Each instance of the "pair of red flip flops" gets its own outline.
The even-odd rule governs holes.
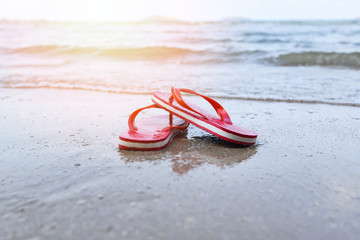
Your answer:
[[[154,104],[134,111],[130,116],[128,122],[129,130],[122,132],[119,137],[119,148],[130,150],[159,150],[165,148],[175,136],[186,129],[190,123],[218,137],[227,141],[243,145],[251,145],[255,144],[257,136],[256,132],[247,129],[233,124],[228,114],[225,110],[219,103],[212,99],[188,89],[177,88],[171,87],[171,94],[159,92],[155,92],[152,97]],[[200,96],[210,103],[217,113],[218,116],[214,116],[196,105],[185,101],[182,97],[181,92],[193,94]],[[169,115],[163,115],[144,118],[139,120],[134,124],[136,117],[140,111],[150,108],[160,108],[169,112]]]

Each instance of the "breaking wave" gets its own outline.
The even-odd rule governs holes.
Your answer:
[[[126,59],[141,59],[148,60],[159,59],[163,59],[191,54],[199,54],[202,52],[188,49],[180,48],[176,47],[154,46],[135,48],[110,48],[88,47],[76,47],[57,45],[41,45],[37,46],[32,46],[17,48],[6,48],[0,49],[4,52],[12,54],[45,54],[57,56],[60,55],[85,55],[98,56],[119,58]]]
[[[347,67],[351,68],[360,69],[360,52],[343,53],[329,52],[302,52],[300,53],[293,53],[283,54],[272,58],[268,58],[267,61],[271,63],[283,66],[332,66]]]
[[[206,50],[194,50],[185,48],[162,46],[154,46],[135,48],[110,48],[88,47],[76,47],[53,45],[41,45],[37,46],[31,46],[16,48],[0,48],[0,52],[4,52],[7,54],[32,55],[48,56],[55,57],[59,56],[100,57],[105,57],[126,60],[146,60],[144,61],[163,60],[181,58],[188,56],[196,57],[193,59],[189,59],[180,62],[184,63],[192,63],[196,64],[207,63],[223,63],[236,62],[241,60],[241,57],[258,56],[266,53],[266,51],[258,50],[228,51],[214,51],[210,49]],[[21,65],[11,67],[27,67],[22,65]]]

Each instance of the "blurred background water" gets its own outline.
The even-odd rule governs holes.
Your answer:
[[[191,22],[149,19],[141,22],[57,22],[35,21],[0,21],[0,88],[59,88],[92,90],[125,93],[150,94],[154,91],[168,91],[173,86],[193,89],[213,97],[268,100],[273,101],[307,101],[360,106],[360,21],[253,21],[241,19],[230,19],[212,22]]]

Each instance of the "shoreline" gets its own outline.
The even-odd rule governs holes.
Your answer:
[[[220,96],[209,94],[205,96],[207,96],[216,99],[241,100],[245,101],[268,102],[292,103],[305,104],[320,104],[337,106],[360,107],[360,103],[344,102],[335,102],[319,100],[293,99],[288,99],[266,98],[245,97],[237,96]],[[26,90],[31,89],[43,89],[58,90],[81,91],[86,91],[106,93],[116,94],[129,95],[146,95],[151,96],[153,92],[141,92],[121,91],[106,89],[102,89],[78,87],[75,86],[71,87],[54,87],[46,86],[42,87],[34,86],[27,86],[11,87],[1,86],[0,89],[22,89]],[[194,97],[190,95],[189,97]]]
[[[134,110],[152,103],[149,95],[119,94],[90,91],[47,89],[0,89],[0,94],[0,134],[0,186],[0,231],[5,239],[159,239],[237,239],[241,237],[247,239],[308,239],[355,239],[360,233],[359,215],[360,211],[360,167],[358,163],[360,140],[360,113],[356,107],[298,103],[248,101],[236,99],[221,99],[221,103],[227,110],[234,122],[259,133],[257,145],[248,148],[234,146],[192,126],[186,132],[175,138],[165,150],[150,152],[137,152],[117,150],[118,134],[126,127],[128,115]],[[160,109],[143,114],[164,114]]]

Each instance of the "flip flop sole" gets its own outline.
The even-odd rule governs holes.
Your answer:
[[[138,141],[132,141],[129,139],[124,138],[120,137],[119,140],[119,148],[127,150],[149,151],[160,150],[165,148],[171,142],[174,137],[184,131],[184,130],[177,129],[173,129],[170,133],[166,138],[157,140],[158,141],[142,141],[144,142]],[[188,124],[184,124],[180,126],[185,126]]]
[[[237,135],[226,131],[220,128],[206,122],[196,117],[190,115],[183,111],[179,108],[175,106],[174,106],[158,97],[154,95],[152,97],[152,101],[159,106],[164,109],[194,125],[206,131],[211,133],[216,136],[227,141],[233,142],[238,144],[247,145],[252,145],[256,143],[256,136],[251,136],[249,137]]]

